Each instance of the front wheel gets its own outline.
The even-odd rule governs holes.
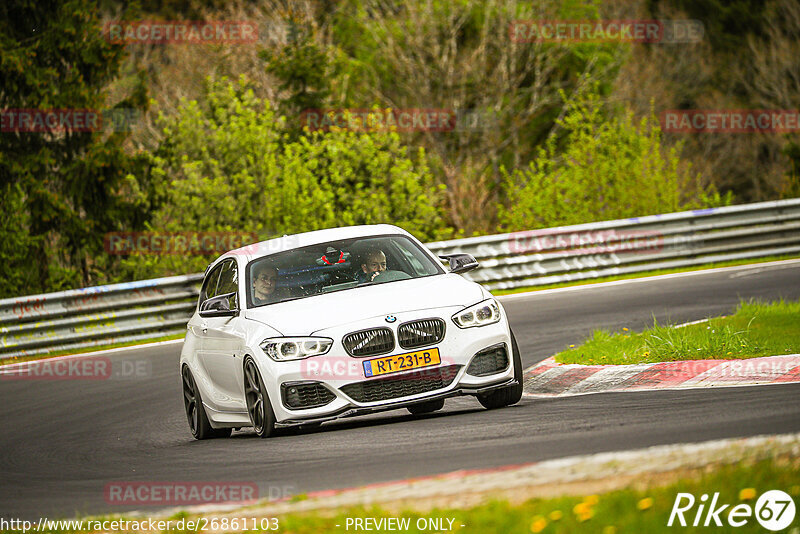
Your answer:
[[[255,432],[259,437],[266,438],[274,433],[275,416],[260,373],[255,363],[252,358],[248,358],[245,363],[244,369],[245,391],[246,402],[248,414]]]
[[[518,346],[513,332],[511,332],[512,357],[514,368],[514,377],[517,384],[496,390],[486,394],[478,395],[479,402],[487,409],[495,409],[511,405],[517,403],[521,399],[523,390],[523,370]]]

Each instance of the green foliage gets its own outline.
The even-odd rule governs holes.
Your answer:
[[[705,34],[716,51],[727,54],[736,55],[741,53],[741,47],[747,34],[759,35],[763,33],[766,22],[764,16],[766,4],[763,0],[648,0],[650,12],[657,12],[661,5],[679,9],[687,14],[689,19],[698,19],[704,24]]]
[[[420,149],[416,159],[411,159],[396,133],[384,132],[360,133],[344,130],[326,132],[313,132],[286,146],[282,157],[284,226],[290,230],[315,229],[344,225],[388,223],[397,224],[423,239],[439,239],[448,233],[438,209],[444,187],[436,187],[425,163],[424,152]]]
[[[288,42],[279,52],[272,54],[267,50],[262,50],[260,56],[267,61],[267,71],[277,77],[281,82],[280,90],[286,91],[287,95],[281,102],[281,112],[286,115],[295,115],[305,110],[323,108],[330,94],[331,78],[335,76],[334,65],[330,62],[325,50],[313,39],[313,30],[304,30],[304,20],[293,18],[288,21]]]
[[[146,225],[147,231],[168,232],[194,231],[203,232],[246,231],[264,235],[276,234],[274,206],[266,192],[275,191],[278,186],[279,125],[270,107],[257,99],[246,83],[209,82],[205,98],[201,103],[183,100],[176,115],[159,114],[157,123],[165,139],[150,157],[149,172],[153,186],[152,190],[140,192],[140,201],[150,203],[153,215]],[[142,255],[122,259],[117,279],[143,278],[161,275],[202,271],[211,258],[199,256],[191,257]]]
[[[793,140],[788,140],[782,152],[790,159],[790,167],[787,173],[786,185],[780,192],[782,198],[800,198],[800,143]]]
[[[0,278],[0,295],[9,296],[19,294],[20,288],[36,286],[35,272],[29,268],[29,253],[35,246],[34,240],[29,233],[30,224],[29,217],[25,209],[24,193],[18,184],[4,184],[0,193],[3,200],[3,208],[0,214],[0,263],[3,267],[3,272]]]
[[[523,230],[678,211],[684,209],[714,206],[729,203],[731,198],[722,198],[712,190],[702,188],[688,166],[682,163],[679,157],[680,146],[667,149],[662,145],[660,128],[656,117],[644,117],[637,124],[628,110],[618,117],[606,118],[597,95],[591,94],[570,104],[563,120],[557,122],[565,132],[560,147],[555,135],[550,137],[527,168],[504,173],[509,206],[500,213],[500,221],[507,230]]]
[[[333,92],[348,107],[439,108],[455,110],[460,117],[456,131],[440,133],[410,132],[403,137],[425,146],[434,175],[448,187],[448,214],[452,225],[466,235],[496,232],[497,205],[503,202],[500,166],[515,168],[529,161],[552,128],[564,105],[557,92],[575,93],[590,78],[607,92],[625,46],[617,43],[552,43],[516,42],[508,32],[515,21],[599,19],[598,2],[475,0],[388,3],[377,0],[344,0],[330,23],[331,40],[339,55],[342,75],[332,82]]]
[[[78,130],[67,126],[63,131],[39,132],[4,132],[0,137],[0,182],[6,194],[2,200],[2,212],[19,214],[17,234],[10,238],[21,248],[15,254],[28,272],[7,275],[2,295],[49,291],[77,285],[90,285],[94,277],[92,258],[102,250],[103,233],[118,226],[134,223],[144,215],[130,206],[122,193],[121,185],[125,176],[140,161],[126,155],[122,148],[128,134]],[[125,49],[105,41],[93,1],[86,0],[50,1],[26,0],[2,4],[0,12],[0,109],[77,110],[107,110],[104,87],[116,75]],[[139,83],[126,100],[115,105],[122,108],[140,108],[144,103],[144,87]]]
[[[704,186],[679,157],[680,146],[668,150],[652,117],[635,122],[630,113],[605,113],[596,97],[574,99],[590,82],[601,97],[608,97],[616,71],[631,47],[617,43],[516,43],[507,38],[511,20],[574,20],[602,18],[604,6],[600,1],[442,0],[409,3],[374,0],[314,0],[306,3],[208,0],[63,0],[19,0],[0,4],[0,109],[146,109],[145,79],[139,74],[117,81],[125,47],[104,40],[97,7],[109,16],[190,20],[243,13],[254,20],[288,29],[286,38],[267,39],[261,62],[246,60],[251,54],[221,46],[185,48],[175,57],[160,47],[139,49],[155,76],[162,65],[201,54],[222,54],[234,72],[249,68],[270,74],[264,87],[212,81],[199,98],[184,100],[175,112],[167,104],[156,125],[162,142],[150,153],[136,153],[133,147],[155,146],[151,128],[133,143],[126,132],[2,133],[0,137],[0,192],[2,196],[0,296],[49,291],[115,281],[202,270],[211,257],[145,256],[121,258],[102,254],[103,234],[119,230],[255,232],[259,238],[339,225],[384,222],[400,224],[424,239],[497,232],[499,219],[504,229],[525,229],[725,204],[730,201]],[[308,108],[373,107],[450,109],[480,119],[468,128],[449,132],[310,132],[302,130],[299,113]],[[766,12],[753,0],[737,0],[724,7],[720,1],[649,0],[652,11],[666,3],[702,20],[716,52],[736,51],[747,28],[762,36]],[[203,84],[181,84],[164,75],[163,87],[199,88]],[[797,196],[796,171],[780,195]],[[784,152],[796,165],[799,159],[796,143]],[[254,95],[275,94],[280,98],[271,106]]]
[[[293,141],[283,134],[284,118],[277,116],[268,103],[255,97],[246,80],[230,83],[224,80],[210,82],[204,102],[182,101],[176,116],[161,115],[159,121],[165,139],[151,160],[151,172],[161,194],[149,229],[161,232],[201,231],[255,232],[261,240],[276,236],[344,225],[387,223],[397,224],[423,239],[437,239],[447,234],[439,209],[442,191],[434,186],[422,152],[412,159],[395,133],[360,133],[341,131],[305,133]],[[211,258],[166,256],[133,256],[122,261],[122,278],[200,271]]]
[[[221,9],[226,6],[229,0],[134,0],[126,3],[145,15],[154,14],[159,18],[167,20],[202,20],[208,11]],[[99,0],[98,5],[105,11],[114,12],[121,2],[117,0]],[[245,3],[254,3],[256,0],[245,0]]]

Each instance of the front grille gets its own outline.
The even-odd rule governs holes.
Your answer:
[[[282,384],[281,389],[284,404],[287,408],[294,409],[304,409],[317,407],[325,405],[333,401],[337,396],[320,383],[316,382],[304,382],[302,383],[290,383]]]
[[[509,361],[505,344],[501,344],[483,350],[475,356],[467,369],[467,374],[474,376],[486,376],[504,371],[508,368]]]
[[[398,341],[401,347],[409,349],[420,347],[437,343],[443,339],[445,331],[445,322],[437,318],[433,318],[414,321],[402,324],[398,330]]]
[[[344,385],[341,389],[344,393],[357,402],[366,403],[375,402],[414,395],[441,389],[450,385],[462,366],[456,365],[423,370],[396,376]]]
[[[343,340],[343,346],[350,355],[359,357],[377,355],[387,353],[393,350],[394,346],[394,339],[391,329],[383,327],[351,333],[345,336]]]

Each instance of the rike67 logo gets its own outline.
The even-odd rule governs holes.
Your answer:
[[[720,527],[726,526],[733,527],[741,527],[747,524],[754,518],[764,528],[771,531],[780,531],[791,525],[795,518],[796,508],[794,501],[790,495],[780,490],[770,490],[760,495],[753,508],[748,504],[741,503],[734,506],[719,502],[719,492],[715,492],[709,501],[709,494],[702,494],[698,500],[692,493],[678,493],[671,510],[667,526]]]

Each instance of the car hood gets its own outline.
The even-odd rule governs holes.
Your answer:
[[[275,329],[285,336],[297,336],[310,335],[317,331],[380,316],[418,310],[458,306],[463,307],[479,302],[488,296],[482,287],[455,274],[447,274],[399,281],[350,289],[252,309],[245,312],[247,318],[263,323]]]

